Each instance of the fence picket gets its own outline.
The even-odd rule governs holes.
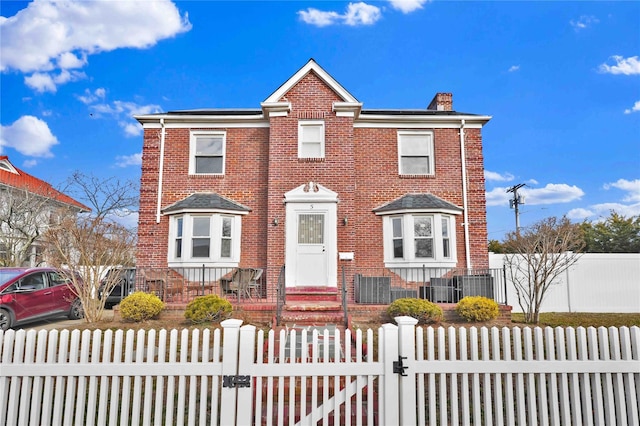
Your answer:
[[[495,403],[494,418],[495,424],[500,426],[505,424],[504,416],[503,391],[503,381],[501,375],[498,373],[493,374],[494,398]],[[495,327],[491,329],[491,341],[492,361],[499,361],[504,358],[501,356],[502,348],[500,344],[500,338],[499,329]]]
[[[453,426],[457,425],[461,422],[458,416],[458,375],[454,373],[451,374],[450,387],[450,396],[449,400],[451,405],[451,414],[450,421]],[[449,359],[454,360],[458,359],[458,355],[456,351],[457,346],[456,343],[456,331],[455,327],[449,327],[447,342],[449,346]]]
[[[638,400],[638,389],[632,373],[628,373],[623,376],[624,382],[624,393],[626,397],[626,404],[629,424],[640,424],[639,413],[638,411],[640,403]],[[620,327],[620,355],[622,360],[632,360],[634,359],[631,348],[633,347],[632,339],[630,331],[628,327]]]
[[[543,425],[549,424],[549,405],[547,390],[548,392],[547,374],[543,373],[536,374],[537,395],[539,423]],[[545,361],[545,345],[543,329],[537,327],[534,331],[534,344],[535,352],[534,356],[537,361]]]

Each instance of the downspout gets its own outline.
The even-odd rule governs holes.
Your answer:
[[[469,229],[468,208],[467,185],[466,162],[465,142],[464,133],[465,120],[463,119],[460,126],[460,138],[461,158],[462,180],[463,202],[463,220],[465,244],[466,262],[466,268],[471,268],[470,244],[469,239]]]
[[[164,118],[160,118],[160,124],[162,128],[161,133],[160,147],[159,170],[159,176],[157,196],[156,222],[156,223],[160,223],[161,211],[162,189],[163,176],[164,158],[165,136],[165,127]]]

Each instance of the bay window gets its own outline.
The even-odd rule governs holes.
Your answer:
[[[383,216],[384,258],[387,267],[415,267],[424,265],[431,266],[449,266],[457,264],[456,253],[451,247],[455,247],[454,240],[455,236],[452,231],[455,225],[455,216],[440,212],[430,212],[428,213],[408,213]]]
[[[210,266],[238,266],[240,256],[241,216],[237,215],[218,213],[194,213],[170,216],[169,267],[190,266],[200,266],[204,264]]]

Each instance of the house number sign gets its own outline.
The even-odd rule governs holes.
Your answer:
[[[225,375],[223,377],[223,388],[235,388],[250,387],[251,377],[250,375],[237,375],[233,376]]]

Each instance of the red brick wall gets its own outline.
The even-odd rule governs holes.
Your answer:
[[[331,103],[342,100],[314,74],[309,73],[281,99],[291,102],[291,110],[287,117],[273,117],[269,119],[270,128],[239,128],[218,129],[227,131],[225,176],[188,176],[189,156],[189,129],[166,129],[162,209],[197,191],[212,191],[249,207],[253,210],[242,219],[242,266],[269,266],[268,282],[275,286],[279,267],[285,263],[285,207],[283,199],[285,193],[309,181],[318,183],[338,193],[338,252],[355,252],[355,260],[350,267],[383,267],[382,219],[371,211],[375,208],[408,193],[431,193],[459,206],[463,206],[459,129],[434,129],[435,177],[402,177],[398,175],[397,129],[353,128],[353,118],[335,116]],[[139,228],[138,263],[141,267],[167,267],[168,219],[163,215],[159,224],[155,222],[160,138],[160,129],[146,129],[144,137]],[[488,267],[484,174],[480,129],[465,129],[466,160],[468,181],[469,229],[472,268]],[[322,118],[325,123],[325,159],[311,161],[298,159],[298,119]],[[457,255],[460,267],[465,267],[465,245],[463,219],[462,214],[456,218]],[[344,227],[341,220],[348,217],[348,225]],[[273,218],[278,218],[279,226],[272,225]]]

